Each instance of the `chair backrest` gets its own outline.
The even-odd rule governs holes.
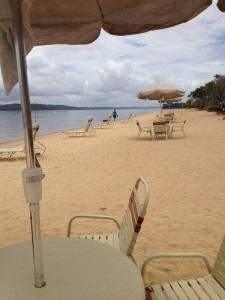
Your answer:
[[[34,141],[36,137],[39,129],[40,127],[40,123],[34,123],[32,126],[33,139]]]
[[[136,120],[136,122],[139,132],[143,131],[142,130],[142,129],[138,120]]]
[[[166,121],[153,121],[153,128],[155,133],[163,133],[165,132],[166,134],[167,130],[167,125]]]
[[[165,113],[164,116],[165,119],[169,121],[173,120],[174,118],[174,113]]]
[[[106,126],[107,124],[108,126],[111,121],[112,115],[110,115],[106,123]]]
[[[127,121],[130,121],[132,118],[132,112],[129,116]]]
[[[221,286],[225,289],[225,236],[224,234],[223,240],[218,253],[217,257],[215,261],[215,263],[212,269],[211,274]]]
[[[120,249],[121,251],[128,256],[132,256],[132,253],[142,224],[147,211],[148,201],[149,203],[150,193],[149,188],[147,183],[143,177],[139,177],[136,182],[131,194],[128,205],[127,209],[126,209],[124,217],[119,229]],[[141,202],[139,202],[138,191],[140,181],[143,185],[144,189],[144,200]]]
[[[89,118],[91,119],[88,119],[87,125],[86,125],[84,130],[86,133],[89,129],[91,125],[93,118]]]

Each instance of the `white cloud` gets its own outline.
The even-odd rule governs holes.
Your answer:
[[[111,36],[103,31],[98,39],[90,45],[71,46],[65,45],[35,47],[28,56],[28,73],[31,101],[32,103],[63,104],[78,106],[127,106],[150,105],[137,99],[136,94],[141,90],[153,83],[159,82],[168,82],[185,90],[187,95],[197,87],[211,81],[215,74],[224,74],[225,60],[224,56],[225,50],[225,21],[224,14],[220,12],[214,4],[196,18],[187,23],[167,29],[154,31],[143,34],[123,37]],[[0,102],[19,102],[19,96],[18,85],[8,98],[3,93],[2,81],[0,81]]]

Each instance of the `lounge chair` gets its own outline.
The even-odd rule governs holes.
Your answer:
[[[19,161],[18,156],[17,158],[16,154],[21,153],[25,153],[25,147],[17,147],[13,148],[1,148],[0,151],[0,158],[6,156],[9,158],[13,157],[14,158],[18,161]]]
[[[182,125],[174,125],[171,127],[170,134],[172,139],[172,137],[173,133],[179,131],[183,133],[184,137],[186,136],[184,131],[184,127],[186,122],[186,120],[185,120]]]
[[[37,139],[37,134],[40,127],[40,123],[35,123],[32,125],[33,137],[34,149],[37,154],[37,152],[40,153],[42,156],[46,150],[46,146],[39,141]]]
[[[167,122],[165,121],[155,120],[157,121],[153,121],[153,127],[154,137],[155,139],[159,137],[165,137],[167,140],[169,137],[169,128]]]
[[[127,119],[125,121],[126,123],[131,122],[133,122],[134,118],[133,114],[131,113]]]
[[[112,115],[106,120],[105,121],[105,122],[95,126],[96,129],[104,129],[113,128],[114,126],[114,121],[112,119]]]
[[[225,298],[225,235],[223,240],[216,259],[212,269],[207,258],[203,254],[197,253],[176,253],[154,254],[146,258],[142,266],[142,275],[145,280],[146,269],[147,265],[154,259],[164,258],[192,258],[194,257],[203,259],[205,263],[208,270],[209,274],[204,277],[194,279],[174,281],[173,282],[165,283],[154,284],[146,288],[146,299],[152,299],[151,295],[156,297],[153,299],[162,300],[172,299],[177,300],[224,300]]]
[[[94,136],[94,135],[96,131],[94,127],[94,126],[91,125],[93,120],[93,118],[89,118],[91,119],[88,119],[87,125],[85,126],[84,130],[72,130],[64,131],[63,134],[64,132],[67,136],[72,137],[90,136]]]
[[[121,120],[117,120],[116,122],[117,124],[121,124],[133,122],[134,118],[133,114],[131,113],[128,118]]]
[[[17,156],[17,154],[26,153],[25,148],[25,146],[21,147],[4,148],[0,149],[0,158],[3,157],[12,158],[12,157],[19,161],[19,159]],[[34,148],[35,152],[41,150],[41,155],[43,155],[43,154],[46,149],[46,147],[36,139],[37,133],[39,129],[40,125],[40,123],[34,123],[32,126],[32,132],[33,136]]]
[[[115,233],[107,234],[100,234],[81,235],[75,236],[78,238],[89,239],[97,241],[113,247],[119,250],[129,257],[134,260],[132,255],[135,244],[140,230],[146,214],[150,195],[149,189],[147,184],[143,177],[139,177],[136,182],[133,188],[124,217],[121,224],[114,218],[110,216],[90,215],[76,215],[70,219],[68,225],[67,236],[70,237],[71,235],[71,230],[72,222],[76,219],[80,218],[95,219],[101,219],[113,221],[116,225],[118,229]],[[138,191],[140,183],[144,184],[140,187],[144,188],[144,199],[142,203],[139,202],[138,195]]]
[[[141,126],[138,120],[136,122],[138,129],[138,135],[137,139],[139,139],[141,134],[144,133],[145,133],[149,134],[151,139],[152,139],[152,133],[151,128],[150,126],[146,127],[141,127]]]

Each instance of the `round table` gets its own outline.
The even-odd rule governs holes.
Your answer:
[[[34,277],[32,251],[31,242],[27,242],[16,244],[0,249],[0,291],[1,299],[8,300],[108,300],[145,300],[144,284],[142,278],[138,269],[130,259],[118,250],[95,241],[73,238],[53,238],[42,240],[44,274],[46,285],[42,288],[34,288]]]

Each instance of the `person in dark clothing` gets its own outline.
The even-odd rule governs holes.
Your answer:
[[[112,115],[114,119],[114,122],[118,116],[116,110],[114,108]]]

